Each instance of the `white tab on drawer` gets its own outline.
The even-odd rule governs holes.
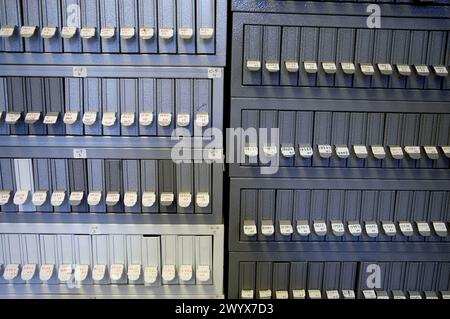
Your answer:
[[[418,299],[422,299],[422,296],[420,292],[416,291],[408,291],[409,297],[409,299],[417,300]]]
[[[37,27],[35,26],[22,26],[20,30],[20,35],[25,38],[29,38],[33,36],[35,33],[37,29]]]
[[[265,65],[266,70],[272,73],[274,73],[279,72],[280,68],[280,66],[278,62],[266,62]]]
[[[335,148],[336,154],[338,158],[342,159],[346,159],[350,156],[350,152],[348,147],[345,145],[336,145]]]
[[[364,159],[368,157],[368,151],[366,146],[364,145],[354,145],[353,148],[353,150],[357,158],[362,159]]]
[[[298,234],[303,237],[308,236],[311,234],[311,230],[308,221],[304,220],[299,220],[298,222],[297,220],[297,225],[296,229]]]
[[[275,294],[275,298],[278,299],[289,299],[289,295],[288,291],[276,291]]]
[[[166,40],[172,39],[174,35],[174,31],[173,28],[160,28],[159,31],[159,37]]]
[[[123,39],[128,40],[134,38],[136,32],[134,27],[122,27],[120,30],[120,37]]]
[[[106,205],[109,206],[114,206],[118,204],[120,200],[120,193],[116,192],[108,192],[106,196]]]
[[[82,201],[84,196],[84,192],[80,191],[74,191],[70,194],[69,198],[69,202],[71,206],[78,206],[80,205]]]
[[[379,231],[378,224],[374,221],[366,221],[365,224],[365,229],[366,233],[369,237],[374,238],[378,236],[379,235]]]
[[[299,71],[299,63],[295,61],[285,61],[285,66],[287,71],[293,73],[295,73]]]
[[[280,220],[280,226],[279,224],[280,230],[281,235],[285,236],[289,236],[293,234],[293,228],[290,221],[286,220]]]
[[[127,274],[129,280],[132,281],[138,281],[141,275],[141,265],[139,264],[130,264],[132,265],[128,265],[128,269]]]
[[[241,293],[241,299],[253,299],[254,297],[254,291],[252,290],[242,290]]]
[[[208,126],[209,122],[209,114],[205,112],[200,112],[196,114],[196,116],[195,123],[197,127],[204,127]]]
[[[51,205],[55,207],[59,207],[64,203],[66,194],[65,191],[55,191],[52,193],[51,200]]]
[[[66,26],[62,28],[61,33],[61,37],[66,39],[70,39],[74,37],[77,31],[77,27],[72,27]]]
[[[206,282],[210,280],[211,276],[210,266],[208,265],[199,265],[198,267],[197,265],[196,275],[196,279],[201,282]]]
[[[333,235],[338,236],[343,236],[345,231],[344,224],[340,221],[331,221],[331,227]]]
[[[446,225],[444,222],[440,222],[439,221],[435,222],[432,222],[435,233],[440,237],[446,237],[448,233],[448,230]]]
[[[446,77],[448,76],[448,71],[446,67],[444,66],[433,66],[434,72],[435,72],[437,76]]]
[[[45,39],[49,39],[53,38],[56,34],[57,28],[55,27],[43,27],[41,31],[41,37]]]
[[[55,265],[53,264],[45,264],[40,266],[39,276],[39,280],[45,282],[49,281],[52,278],[54,270]]]
[[[413,159],[417,160],[421,158],[421,150],[420,146],[405,146],[404,149],[407,154],[408,154],[411,159]]]
[[[155,204],[156,200],[156,193],[154,192],[144,192],[142,195],[142,206],[145,207],[151,207]]]
[[[124,206],[129,208],[134,207],[137,203],[138,199],[138,195],[137,192],[133,192],[131,191],[129,192],[125,192],[124,197]]]
[[[311,158],[313,155],[313,149],[311,145],[301,144],[299,146],[299,152],[301,157],[307,159]],[[331,154],[330,155],[331,157]]]
[[[263,144],[263,154],[267,157],[271,158],[276,156],[278,154],[278,150],[276,145]]]
[[[8,204],[10,200],[11,196],[11,191],[6,190],[2,190],[1,192],[0,190],[0,206]]]
[[[361,72],[365,75],[370,76],[374,75],[375,71],[373,65],[369,64],[360,64]]]
[[[255,221],[250,220],[246,220],[244,221],[243,230],[245,235],[251,237],[256,235],[257,233],[257,229]]]
[[[397,233],[397,229],[395,224],[391,221],[382,221],[382,227],[384,231],[387,236],[395,236]]]
[[[27,190],[19,190],[15,193],[14,197],[13,202],[15,205],[22,205],[26,203],[28,199],[29,195],[29,191]]]
[[[425,77],[430,75],[430,71],[427,65],[415,65],[415,67],[416,71],[419,76],[423,76]]]
[[[399,222],[399,226],[400,230],[401,231],[403,235],[408,237],[413,235],[413,233],[414,233],[412,224],[409,222]]]
[[[92,206],[96,206],[100,203],[102,195],[103,194],[99,191],[94,191],[89,193],[87,201],[88,201],[88,205]]]
[[[85,27],[80,30],[80,37],[84,39],[89,39],[95,37],[96,33],[96,28],[94,27]]]
[[[321,291],[317,289],[311,289],[313,290],[308,290],[308,297],[311,299],[321,299],[322,297]]]
[[[10,264],[6,265],[3,275],[3,277],[6,281],[10,281],[16,279],[16,278],[19,274],[20,269],[20,265],[18,264]]]
[[[253,144],[250,144],[244,147],[244,154],[248,157],[254,157],[258,156],[258,148],[257,146]]]
[[[180,28],[178,29],[178,33],[180,37],[180,38],[185,39],[191,39],[193,36],[193,29],[191,28]]]
[[[355,72],[355,67],[354,63],[350,62],[341,62],[341,67],[344,73],[348,75],[354,74]]]
[[[42,206],[47,200],[47,191],[37,191],[33,193],[32,198],[32,204],[38,207]]]
[[[22,269],[21,274],[21,279],[24,281],[28,281],[32,280],[36,273],[37,265],[35,264],[25,264]]]
[[[154,37],[154,28],[148,27],[141,27],[139,31],[139,37],[144,40],[148,40]]]
[[[326,291],[327,299],[340,299],[340,296],[338,290],[328,290]]]
[[[272,291],[270,289],[266,289],[264,290],[260,290],[259,293],[259,299],[271,299],[272,295]]]
[[[177,116],[177,125],[181,127],[186,127],[190,125],[190,114],[188,113],[178,113]]]
[[[128,127],[132,126],[135,122],[135,113],[133,112],[125,112],[121,114],[121,125],[127,127]]]
[[[70,280],[71,280],[73,269],[72,270],[72,265],[68,264],[63,264],[59,266],[58,273],[58,280],[62,282],[67,282]]]
[[[306,297],[306,291],[303,289],[296,289],[292,290],[292,295],[293,299],[305,299]]]
[[[174,194],[169,192],[162,192],[160,196],[160,204],[163,206],[171,206],[173,204],[174,200]]]
[[[377,65],[379,70],[382,75],[392,75],[393,73],[393,69],[391,64],[381,63],[380,63]]]
[[[100,33],[100,37],[104,39],[110,39],[114,37],[115,35],[115,27],[102,27]]]
[[[89,271],[89,266],[87,265],[77,265],[75,266],[74,277],[77,282],[81,282],[85,281],[88,275]]]
[[[182,208],[186,208],[190,206],[192,202],[192,194],[189,192],[180,192],[178,195],[178,202],[180,207]]]
[[[410,76],[411,74],[411,69],[409,65],[404,65],[401,64],[397,65],[398,72],[402,75],[405,76]]]
[[[248,60],[246,64],[247,69],[251,71],[259,71],[261,68],[261,63],[260,61],[252,60]]]
[[[100,264],[95,264],[92,271],[92,277],[94,281],[101,281],[104,279],[106,271],[106,265]]]
[[[353,290],[342,290],[342,294],[345,300],[346,299],[354,299],[356,298],[355,293]]]
[[[116,121],[116,112],[107,112],[103,113],[102,121],[102,125],[108,127],[114,126]]]
[[[291,158],[295,156],[295,149],[293,145],[281,145],[281,154],[284,156],[282,157]]]
[[[192,265],[180,265],[179,270],[179,277],[181,281],[189,281],[192,279],[193,275],[193,269]]]
[[[325,73],[330,74],[335,74],[337,70],[336,64],[333,62],[322,62],[322,66],[325,72]]]
[[[97,118],[97,112],[85,112],[83,116],[83,120],[82,120],[84,125],[89,126],[93,125],[96,122]]]
[[[360,236],[362,232],[362,228],[359,222],[355,221],[349,221],[348,224],[348,228],[349,232],[352,236],[356,237]]]
[[[275,228],[272,220],[262,220],[261,225],[261,233],[265,236],[273,236],[275,232]]]
[[[437,292],[431,291],[424,291],[425,299],[430,300],[434,300],[439,299],[436,293]]]
[[[57,112],[50,112],[45,115],[43,122],[46,125],[55,125],[57,122],[59,117],[59,113]]]
[[[154,284],[156,281],[158,277],[158,267],[156,266],[146,266],[144,269],[144,283],[148,285],[150,284]]]
[[[441,146],[442,151],[447,158],[450,158],[450,146]]]
[[[171,113],[163,112],[158,114],[158,122],[159,126],[166,127],[170,126],[172,121],[172,115]]]
[[[139,115],[139,124],[142,126],[149,126],[153,123],[154,117],[154,116],[153,112],[141,112]]]
[[[314,221],[313,226],[315,233],[319,236],[325,236],[327,233],[327,226],[325,222],[326,221]]]
[[[116,281],[120,280],[122,278],[124,270],[124,264],[112,264],[110,267],[110,276],[111,280]]]
[[[389,146],[389,148],[392,158],[399,160],[404,158],[404,154],[402,149],[401,146]]]
[[[363,295],[365,299],[375,299],[377,298],[376,293],[374,290],[363,290]]]
[[[12,37],[16,28],[16,26],[14,25],[5,25],[0,28],[0,37],[3,38],[7,38]]]
[[[424,150],[428,158],[432,160],[436,160],[439,159],[439,152],[436,146],[424,146]]]
[[[318,72],[318,66],[316,62],[304,62],[304,68],[307,73],[313,74]]]
[[[39,112],[30,112],[26,114],[25,119],[25,123],[28,124],[34,124],[39,121],[40,117],[41,117],[41,113]]]
[[[176,276],[176,272],[175,265],[164,265],[162,269],[162,276],[163,280],[170,282],[170,281],[174,280]]]
[[[199,28],[199,32],[200,38],[205,40],[210,39],[213,37],[215,30],[214,32],[214,28],[210,28],[202,27],[203,28]]]
[[[393,299],[398,300],[402,300],[406,299],[406,297],[404,293],[403,292],[403,291],[398,290],[394,290],[392,291]]]
[[[376,159],[385,159],[386,155],[386,152],[384,147],[380,145],[372,145],[371,148],[373,154]]]
[[[382,300],[390,299],[389,298],[389,296],[387,292],[385,291],[376,291],[377,299]]]
[[[64,116],[63,122],[67,125],[74,125],[78,118],[78,112],[66,112]]]
[[[205,208],[209,206],[210,202],[210,197],[209,193],[205,192],[199,192],[201,193],[197,193],[196,198],[196,202],[197,206],[201,208]]]
[[[9,112],[6,114],[5,121],[8,125],[15,125],[20,119],[22,115],[20,112]]]
[[[318,145],[319,154],[321,158],[327,159],[331,157],[332,155],[332,149],[331,145]]]
[[[427,237],[431,235],[431,230],[430,226],[427,222],[421,221],[417,221],[416,223],[419,234],[424,237]]]

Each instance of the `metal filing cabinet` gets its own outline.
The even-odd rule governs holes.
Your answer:
[[[231,77],[230,127],[270,131],[251,141],[250,132],[228,144],[244,161],[230,164],[229,248],[229,298],[319,299],[376,298],[448,298],[449,188],[449,121],[448,103],[449,7],[438,1],[419,7],[414,1],[402,1],[411,11],[402,9],[392,0],[377,4],[383,13],[381,27],[368,26],[368,3],[357,1],[342,3],[335,1],[232,1],[233,35]],[[278,136],[274,136],[270,129],[278,129]]]
[[[0,5],[0,187],[0,296],[4,298],[198,298],[223,298],[224,229],[223,224],[223,137],[214,137],[214,149],[204,150],[213,141],[211,128],[223,129],[224,70],[226,58],[227,0],[5,0]],[[175,162],[175,154],[180,155],[184,161]]]

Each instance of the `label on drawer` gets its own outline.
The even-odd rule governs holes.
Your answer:
[[[139,31],[139,37],[144,40],[148,40],[154,37],[154,28],[148,27],[141,27]]]
[[[258,147],[254,145],[249,145],[244,147],[244,154],[248,157],[254,157],[258,156]]]
[[[430,75],[430,71],[427,65],[416,65],[415,67],[416,71],[419,76],[428,76]]]
[[[154,192],[144,192],[142,196],[142,203],[143,207],[151,207],[155,204],[156,200],[156,193]]]
[[[448,71],[446,67],[444,66],[433,66],[435,72],[437,76],[446,77],[448,76]]]
[[[371,76],[374,75],[375,71],[373,65],[367,64],[360,64],[361,72],[365,75]]]
[[[281,153],[284,157],[289,158],[294,157],[295,155],[295,150],[293,146],[281,146]]]
[[[106,205],[109,206],[113,206],[117,205],[120,200],[120,193],[114,192],[109,192],[111,193],[107,193],[106,200]]]
[[[58,276],[59,281],[64,282],[66,282],[70,280],[72,276],[72,270],[73,272],[72,265],[67,264],[59,265]]]
[[[132,126],[135,122],[135,113],[133,112],[126,112],[121,114],[121,125],[127,127]]]
[[[366,222],[365,227],[366,232],[369,237],[373,238],[378,236],[379,232],[378,225],[374,222]]]
[[[444,154],[447,158],[450,158],[450,146],[441,146],[441,148]]]
[[[124,205],[129,208],[133,207],[137,204],[138,196],[137,192],[126,192],[124,195]]]
[[[20,112],[9,112],[6,114],[5,121],[6,123],[10,125],[14,125],[18,122],[22,115]]]
[[[292,291],[292,295],[294,299],[305,299],[306,297],[306,291],[302,289],[303,290],[295,289],[293,290]]]
[[[197,113],[195,122],[198,128],[199,127],[206,127],[209,123],[209,114],[207,113]]]
[[[356,237],[361,235],[362,231],[362,228],[360,224],[355,222],[349,222],[348,227],[349,231],[351,235]]]
[[[186,127],[190,125],[190,114],[188,113],[178,113],[177,116],[177,125],[181,127]]]
[[[210,198],[209,193],[205,192],[202,192],[197,194],[196,199],[197,206],[201,208],[205,208],[209,206],[210,202]]]
[[[180,37],[180,38],[185,39],[191,39],[193,36],[193,29],[191,28],[180,28],[178,29],[178,33]]]
[[[24,281],[28,281],[32,280],[36,273],[37,264],[25,264],[22,269],[21,275],[21,279]]]
[[[254,224],[247,223],[249,224],[244,224],[243,229],[245,235],[251,237],[256,235],[257,233],[257,228],[255,224],[253,223]]]
[[[266,69],[270,72],[272,73],[279,72],[280,68],[279,63],[275,62],[266,62],[265,65]]]
[[[278,152],[277,147],[276,145],[263,145],[263,151],[264,155],[271,158],[276,156]]]
[[[435,160],[439,159],[439,154],[438,150],[436,146],[424,146],[424,149],[426,154],[429,159]]]
[[[387,236],[395,236],[397,234],[397,230],[395,224],[392,222],[382,222],[382,227],[384,231]]]
[[[41,32],[41,37],[45,39],[49,39],[53,38],[56,34],[57,28],[55,27],[44,27]]]
[[[336,145],[335,149],[336,151],[336,155],[341,159],[345,159],[349,157],[350,156],[350,152],[347,146],[340,145]]]
[[[74,277],[77,282],[83,282],[87,278],[89,270],[89,266],[87,265],[77,265],[75,266]]]
[[[25,38],[29,38],[33,36],[35,34],[37,27],[35,26],[22,26],[20,31],[20,35]]]
[[[242,290],[241,293],[241,299],[253,299],[254,297],[254,291],[252,290]]]
[[[198,281],[202,282],[206,282],[210,280],[211,278],[210,266],[208,265],[199,265],[197,268],[196,273],[196,277]]]
[[[390,149],[391,155],[393,158],[398,160],[403,159],[404,155],[402,148],[399,146],[391,146],[389,147]]]
[[[371,147],[373,155],[377,159],[384,159],[386,157],[386,153],[384,147],[380,145],[374,145]]]
[[[261,63],[260,61],[252,60],[248,60],[246,64],[248,70],[253,71],[259,71],[261,68]]]
[[[13,280],[18,276],[19,272],[19,264],[8,264],[5,268],[4,272],[3,277],[6,281],[9,281]]]
[[[139,264],[133,264],[128,266],[128,270],[127,275],[129,280],[132,281],[138,281],[141,275],[141,265]]]
[[[164,265],[162,269],[162,277],[165,281],[169,282],[175,279],[176,273],[175,265]]]
[[[83,116],[83,122],[86,126],[90,126],[92,125],[96,122],[97,118],[97,112],[85,112]]]
[[[310,299],[320,299],[322,298],[321,291],[319,290],[314,289],[312,290],[308,290],[308,295]]]
[[[403,65],[399,64],[401,65],[397,65],[397,68],[400,74],[404,76],[410,76],[411,74],[411,69],[409,65]]]
[[[418,146],[405,146],[404,148],[406,153],[410,156],[411,159],[416,159],[416,160],[421,158],[421,148]]]
[[[107,112],[103,114],[102,123],[103,126],[109,127],[114,126],[114,125],[116,121],[116,113],[114,112]]]
[[[269,289],[265,289],[267,290],[260,290],[259,293],[259,298],[262,299],[270,299],[272,296],[272,291]]]
[[[41,113],[39,112],[29,112],[31,113],[27,113],[25,117],[25,123],[30,124],[34,124],[39,121],[40,117],[41,117]]]
[[[154,117],[154,116],[153,112],[141,112],[139,115],[139,122],[141,126],[149,126],[153,123]]]
[[[47,191],[37,191],[33,193],[32,198],[32,204],[38,207],[42,206],[46,201],[47,199]]]
[[[288,291],[276,291],[275,294],[275,298],[278,299],[289,299],[289,295]]]
[[[356,298],[355,293],[353,290],[342,290],[342,294],[345,300],[346,299],[354,299]]]
[[[160,202],[162,206],[171,206],[173,204],[174,200],[174,195],[173,193],[165,192],[161,194],[160,198]]]
[[[199,34],[201,39],[211,39],[213,37],[214,33],[214,28],[202,27],[200,28],[199,29]]]
[[[39,275],[39,280],[45,282],[49,281],[52,278],[54,270],[54,264],[44,264],[46,265],[41,265]]]
[[[166,40],[172,39],[174,35],[174,31],[173,28],[160,28],[159,31],[159,37]]]
[[[340,296],[338,291],[336,290],[328,290],[326,291],[327,299],[340,299]]]
[[[72,125],[77,121],[78,117],[78,112],[66,112],[64,116],[63,122],[67,125]]]
[[[0,28],[0,37],[4,38],[8,38],[12,36],[13,36],[16,26],[14,25],[5,25]]]
[[[96,28],[94,27],[85,27],[80,30],[80,37],[84,39],[89,39],[95,37],[96,33]]]
[[[391,64],[387,64],[381,63],[379,64],[378,65],[378,69],[379,69],[381,74],[386,75],[391,75],[393,72],[392,66]]]
[[[103,27],[100,32],[100,37],[104,39],[109,39],[114,37],[115,35],[115,28],[113,27]]]
[[[189,281],[192,279],[193,275],[193,269],[192,265],[181,265],[179,269],[179,277],[181,281]]]
[[[186,208],[190,206],[192,201],[192,194],[189,192],[181,192],[180,194],[179,192],[178,198],[179,206],[182,208]]]
[[[169,127],[172,121],[172,114],[170,113],[165,113],[163,112],[158,114],[158,124],[163,127]]]
[[[321,221],[317,222],[314,222],[313,226],[314,228],[315,233],[319,236],[325,236],[327,232],[327,226],[325,222]]]
[[[304,62],[304,68],[307,73],[317,73],[318,69],[317,63],[315,62]]]
[[[376,293],[374,290],[363,290],[363,294],[365,299],[375,299],[377,298]]]
[[[366,146],[364,145],[355,145],[353,146],[354,152],[357,158],[364,159],[368,157],[368,151]]]
[[[146,266],[144,269],[144,283],[147,284],[153,284],[156,282],[158,275],[158,267],[154,266]]]
[[[59,207],[64,203],[66,194],[65,191],[54,191],[51,197],[51,205],[55,207]]]
[[[9,203],[11,195],[11,191],[0,191],[0,206],[5,205],[8,203]]]
[[[29,191],[27,190],[18,190],[15,194],[13,201],[14,204],[17,205],[21,205],[25,204],[28,199],[29,193]]]
[[[71,206],[78,206],[80,205],[82,200],[83,200],[84,194],[84,192],[76,191],[75,191],[71,193],[69,197],[69,202]]]
[[[431,235],[431,230],[430,225],[426,222],[417,222],[417,228],[420,235],[426,237]]]
[[[413,234],[413,227],[411,223],[409,222],[399,222],[399,227],[404,236],[412,236]]]
[[[331,222],[331,226],[333,234],[336,236],[343,236],[345,232],[345,230],[344,226],[342,222]]]
[[[287,223],[281,223],[280,226],[280,231],[281,235],[285,236],[289,236],[293,234],[293,229],[292,225],[291,225],[286,222]]]
[[[76,27],[72,27],[66,26],[62,28],[61,34],[62,38],[64,38],[68,39],[73,38],[76,33],[77,29]]]
[[[275,229],[273,223],[272,225],[272,221],[267,221],[267,223],[264,223],[264,220],[263,223],[261,227],[261,233],[265,236],[271,236],[275,233]]]
[[[337,70],[336,65],[334,62],[323,62],[322,64],[323,70],[324,68],[325,73],[329,74],[333,74],[336,73]]]
[[[309,224],[305,221],[306,222],[298,222],[297,225],[297,233],[301,236],[309,236],[311,232]]]
[[[436,233],[439,237],[446,237],[447,235],[447,227],[445,223],[443,222],[433,222],[433,227]]]
[[[51,112],[53,113],[48,113],[44,118],[43,123],[47,125],[55,125],[57,122],[59,115],[59,113],[55,113]]]
[[[309,145],[299,145],[299,152],[301,157],[307,159],[312,157],[313,155],[313,148]]]
[[[105,277],[106,269],[106,265],[94,265],[92,272],[92,277],[94,281],[101,281]]]
[[[120,280],[122,278],[124,270],[124,265],[122,264],[112,264],[110,268],[110,276],[111,280],[116,281]]]
[[[298,72],[299,68],[299,63],[295,61],[286,61],[285,64],[285,66],[288,72],[290,72],[294,73]]]
[[[345,74],[350,75],[355,73],[355,67],[354,63],[348,63],[342,62],[341,65],[342,69]]]
[[[126,40],[131,39],[135,36],[135,28],[133,27],[122,27],[120,30],[120,36],[121,38]]]
[[[325,159],[330,158],[332,155],[332,149],[331,145],[318,145],[318,148],[320,156]]]

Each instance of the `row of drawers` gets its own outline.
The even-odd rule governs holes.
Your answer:
[[[0,251],[0,284],[10,283],[15,284],[65,284],[94,285],[122,284],[155,286],[166,285],[212,285],[213,257],[213,241],[211,236],[186,236],[178,235],[152,236],[130,235],[64,235],[6,234],[0,236],[1,240]]]
[[[439,241],[448,236],[448,223],[450,219],[448,208],[450,201],[449,193],[442,191],[419,191],[331,190],[299,190],[271,189],[259,190],[243,189],[240,195],[240,240],[245,241],[390,241]],[[234,224],[230,227],[239,227]]]
[[[212,197],[213,173],[211,164],[201,163],[184,163],[176,164],[170,160],[109,160],[91,159],[87,160],[77,159],[0,159],[0,202],[2,211],[49,212],[72,212],[149,213],[212,214]]]
[[[1,8],[0,51],[12,52],[93,53],[139,53],[182,54],[216,54],[216,1],[212,0],[63,0],[5,0]]]
[[[0,88],[0,134],[65,135],[83,135],[170,136],[175,128],[182,128],[193,132],[194,128],[201,132],[212,125],[212,81],[207,79],[121,79],[91,78],[87,79],[63,78],[24,78],[15,77],[0,79],[3,84]]]
[[[239,298],[244,299],[273,299],[305,299],[352,299],[356,298],[367,299],[446,299],[450,298],[449,288],[450,264],[433,262],[296,262],[247,262],[241,261],[239,265]]]

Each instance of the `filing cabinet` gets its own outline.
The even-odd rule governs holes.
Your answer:
[[[107,233],[95,235],[85,233],[91,226],[77,225],[79,233],[75,235],[66,233],[55,233],[49,230],[47,234],[25,234],[25,229],[20,233],[3,232],[7,229],[2,227],[0,251],[1,274],[0,285],[0,296],[7,298],[21,296],[29,296],[45,298],[65,295],[73,297],[86,296],[105,298],[112,298],[116,296],[140,298],[163,297],[220,298],[222,289],[222,271],[220,265],[223,261],[223,227],[193,226],[190,231],[183,226],[167,226],[160,227],[145,225],[141,226],[121,225],[124,229],[118,235],[116,226],[104,225],[99,227]],[[26,228],[46,227],[42,224],[21,225]]]
[[[245,1],[232,1],[233,37],[231,52],[230,127],[243,129],[243,134],[237,130],[228,139],[228,149],[234,152],[233,162],[229,166],[230,183],[229,220],[229,297],[245,299],[423,299],[448,298],[449,228],[449,160],[447,148],[450,127],[448,105],[449,8],[447,3],[436,1],[419,6],[419,1]],[[381,10],[381,26],[371,26],[378,9]]]
[[[69,61],[73,64],[129,65],[132,59],[132,64],[151,65],[208,66],[225,66],[226,48],[226,22],[227,0],[94,0],[43,0],[7,0],[2,3],[0,14],[1,58],[17,64],[65,64]],[[57,59],[48,58],[40,53],[53,53]],[[35,53],[27,58],[18,53]],[[113,54],[104,60],[102,54]],[[76,57],[65,53],[77,53]]]

